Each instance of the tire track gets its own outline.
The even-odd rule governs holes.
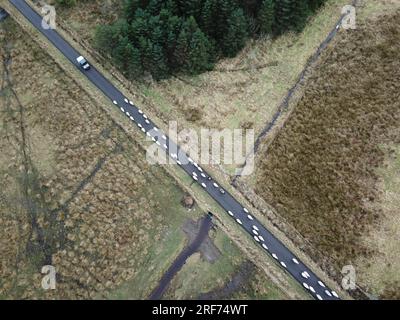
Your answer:
[[[207,237],[209,232],[213,225],[211,214],[208,214],[202,218],[200,222],[200,228],[196,237],[179,255],[172,264],[162,277],[157,287],[153,291],[150,295],[149,300],[160,300],[165,292],[168,288],[170,283],[178,272],[180,271],[186,262],[186,260],[198,250],[203,242]]]

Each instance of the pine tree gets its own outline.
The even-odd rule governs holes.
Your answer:
[[[211,49],[211,45],[207,37],[199,28],[194,18],[191,16],[182,24],[182,28],[179,35],[174,56],[176,61],[180,63],[179,70],[187,73],[196,74],[209,69],[211,65],[212,58]]]
[[[291,29],[293,24],[293,2],[298,1],[296,0],[278,0],[280,1],[275,1],[275,14],[274,25],[273,27],[274,31],[277,35],[281,34],[286,31]]]
[[[157,44],[152,44],[151,51],[151,63],[148,67],[149,72],[151,73],[154,79],[159,80],[166,78],[170,73],[169,69],[166,63],[165,57],[161,46]]]
[[[151,34],[150,19],[151,16],[144,10],[140,9],[138,9],[135,14],[135,18],[134,19],[131,23],[129,29],[129,33],[130,39],[133,43],[138,42],[139,38],[143,37],[147,38]]]
[[[218,5],[216,13],[216,21],[215,40],[219,43],[225,38],[226,34],[230,31],[232,22],[227,21],[231,18],[233,18],[232,15],[235,9],[239,9],[238,7],[234,5],[232,0],[216,0],[218,3]],[[222,46],[224,46],[223,43]]]
[[[216,37],[216,28],[217,10],[216,1],[214,0],[206,0],[204,3],[201,13],[201,18],[200,25],[203,31],[204,32],[210,37],[215,39]]]
[[[116,21],[113,25],[109,26],[99,26],[96,31],[95,38],[95,44],[98,49],[108,54],[110,54],[115,47],[118,46],[120,39],[126,36],[129,30],[129,26],[125,20],[121,19]]]
[[[292,29],[298,32],[302,31],[304,28],[306,24],[308,16],[310,15],[310,11],[308,5],[308,1],[306,0],[297,0],[293,2],[292,13],[293,18],[292,25]]]
[[[127,47],[129,43],[129,39],[126,37],[122,37],[119,41],[118,45],[113,49],[112,54],[113,59],[116,64],[120,69],[125,71],[127,68],[127,63],[128,61],[126,51],[126,47]]]
[[[102,52],[109,54],[117,43],[114,38],[113,35],[113,30],[112,26],[104,25],[100,25],[102,26],[98,26],[96,30],[94,42],[95,42],[95,47]]]
[[[160,19],[162,22],[164,33],[164,53],[168,64],[171,69],[175,69],[179,68],[180,62],[175,60],[174,54],[177,44],[178,37],[181,30],[182,22],[183,24],[183,19],[177,16],[171,16],[169,12],[165,9],[163,9],[160,14]]]
[[[326,0],[309,0],[308,3],[309,3],[309,7],[312,12],[314,12],[321,6],[322,6],[325,1]]]
[[[258,14],[257,21],[258,19],[259,30],[260,34],[264,35],[271,34],[272,34],[273,27],[275,14],[275,9],[274,0],[263,0],[260,8]]]
[[[148,7],[145,7],[147,13],[148,13],[153,16],[157,16],[158,15],[165,4],[165,0],[150,0],[147,6]]]
[[[188,57],[188,62],[186,67],[188,72],[192,74],[197,74],[205,71],[210,70],[213,61],[212,56],[211,49],[211,45],[206,35],[198,28],[192,35],[190,42],[190,47]]]
[[[247,26],[245,17],[242,9],[235,9],[231,14],[227,20],[228,31],[225,35],[221,44],[222,50],[225,56],[231,57],[235,56],[239,50],[240,50],[244,47],[248,35],[247,30]]]
[[[125,50],[127,61],[128,59],[126,73],[129,78],[135,80],[139,78],[143,75],[143,70],[140,51],[136,48],[130,43],[128,43],[125,49]]]
[[[288,30],[301,31],[305,26],[308,16],[322,5],[326,0],[125,0],[124,9],[125,19],[121,19],[109,26],[101,26],[96,30],[95,41],[96,47],[103,52],[111,55],[116,65],[120,68],[129,76],[135,78],[148,71],[157,79],[165,78],[169,73],[179,71],[194,74],[207,70],[212,66],[217,56],[225,56],[232,57],[243,48],[249,36],[254,36],[259,33],[278,35]]]
[[[136,10],[140,9],[144,9],[148,6],[149,2],[149,0],[125,0],[124,7],[125,18],[129,23],[133,21],[135,16]]]
[[[178,10],[180,16],[188,18],[188,17],[192,16],[197,20],[200,18],[203,4],[204,0],[175,0]]]

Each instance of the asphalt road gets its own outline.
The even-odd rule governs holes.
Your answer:
[[[225,191],[221,192],[220,187],[214,187],[215,181],[182,150],[159,129],[155,127],[154,123],[137,107],[131,102],[94,67],[87,71],[82,70],[75,59],[81,55],[54,30],[42,28],[42,17],[38,14],[23,0],[9,0],[15,7],[35,27],[72,63],[95,85],[131,120],[133,125],[137,125],[140,130],[156,143],[174,159],[180,162],[175,163],[178,165],[197,182],[202,185],[205,191],[240,224],[243,228],[262,248],[268,254],[299,282],[310,295],[319,300],[339,300],[337,293],[328,288],[324,283],[281,242],[257,220],[249,215],[243,207],[232,195]]]

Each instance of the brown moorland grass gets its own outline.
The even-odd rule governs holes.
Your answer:
[[[183,194],[181,188],[159,167],[147,165],[143,151],[127,133],[115,122],[69,77],[54,62],[12,19],[0,25],[0,214],[0,299],[25,298],[71,299],[76,298],[110,298],[109,293],[117,292],[124,298],[146,298],[148,293],[156,284],[160,276],[183,247],[185,239],[181,226],[188,216],[194,218],[202,214],[197,205],[189,213],[180,204]],[[42,277],[40,267],[49,263],[57,267],[57,291],[43,291],[40,286]],[[243,258],[243,252],[238,249],[234,252],[222,249],[221,263],[229,270],[236,259]],[[213,275],[218,277],[220,270],[210,270],[210,278],[202,283],[211,290],[216,286]],[[274,288],[264,270],[257,269],[255,273],[265,280],[260,287]],[[305,295],[301,288],[295,287],[297,297]],[[227,236],[218,230],[219,236],[228,242]],[[120,290],[125,284],[129,284],[129,291]],[[225,273],[224,277],[229,278],[232,273]]]
[[[359,272],[359,279],[374,295],[392,299],[400,299],[400,274],[399,270],[400,260],[400,216],[399,212],[400,204],[400,144],[395,145],[388,145],[382,146],[386,151],[385,164],[377,172],[379,178],[378,187],[380,191],[378,199],[372,205],[376,208],[382,210],[381,223],[375,226],[368,235],[363,238],[365,244],[375,249],[376,253],[373,257],[359,257],[355,264]]]
[[[183,192],[160,167],[150,166],[146,161],[144,151],[103,111],[97,107],[78,85],[61,70],[13,20],[9,19],[0,25],[0,226],[0,299],[27,299],[50,298],[55,299],[90,298],[100,296],[130,279],[138,290],[131,294],[133,298],[145,298],[160,276],[184,245],[185,237],[180,228],[189,213],[180,204]],[[52,264],[57,269],[57,290],[45,291],[41,288],[41,266]],[[196,216],[201,214],[197,207],[189,215]]]
[[[399,112],[400,72],[400,10],[359,25],[356,31],[344,31],[333,50],[325,55],[322,62],[310,78],[309,83],[302,98],[291,116],[275,140],[268,149],[258,168],[256,191],[262,198],[272,205],[324,255],[318,258],[322,262],[329,256],[335,263],[337,272],[345,265],[354,263],[358,256],[370,256],[375,250],[362,241],[362,237],[371,230],[371,226],[381,223],[381,210],[371,205],[379,196],[376,170],[384,165],[385,152],[379,146],[389,143],[400,143],[400,116]]]

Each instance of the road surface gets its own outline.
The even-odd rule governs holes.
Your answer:
[[[54,30],[42,27],[42,17],[23,0],[9,0],[12,5],[35,27],[73,64],[96,86],[111,100],[113,104],[131,120],[132,124],[136,126],[162,149],[189,175],[227,212],[261,247],[268,254],[297,281],[315,298],[321,300],[338,300],[339,298],[336,292],[330,289],[303,263],[292,252],[258,221],[228,192],[220,188],[216,182],[196,163],[158,128],[154,124],[133,102],[129,100],[93,66],[87,72],[80,68],[76,60],[81,54],[76,50]]]

